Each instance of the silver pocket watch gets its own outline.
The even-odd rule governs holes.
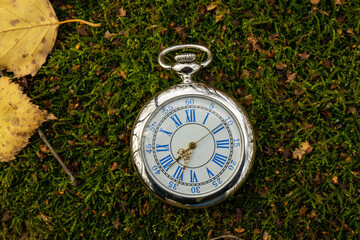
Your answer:
[[[249,173],[254,160],[255,148],[254,134],[249,120],[244,110],[234,99],[222,91],[201,83],[192,82],[191,76],[201,68],[207,66],[212,60],[211,52],[204,46],[189,44],[168,47],[159,54],[158,61],[163,68],[174,71],[182,78],[182,82],[163,91],[152,98],[142,109],[137,117],[132,133],[131,146],[133,163],[144,185],[153,193],[167,203],[184,208],[197,208],[204,207],[218,203],[233,194],[244,182]],[[167,53],[185,49],[194,49],[207,53],[207,59],[201,63],[196,62],[196,55],[192,53],[181,53],[174,57],[175,63],[171,65],[166,64],[164,58]]]

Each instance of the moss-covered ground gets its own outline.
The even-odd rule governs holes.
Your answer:
[[[360,40],[360,2],[348,0],[292,1],[265,0],[257,1],[165,1],[56,0],[51,1],[60,20],[78,18],[102,23],[100,29],[73,23],[60,26],[57,41],[46,62],[35,77],[17,80],[36,104],[57,116],[58,120],[43,124],[42,129],[53,146],[82,183],[73,188],[61,167],[36,133],[31,139],[31,143],[11,163],[0,163],[0,238],[8,239],[204,239],[230,235],[243,239],[335,239],[360,239]],[[145,190],[132,165],[129,146],[132,127],[141,107],[155,94],[179,82],[179,77],[159,67],[156,57],[164,47],[191,42],[207,46],[213,52],[213,62],[194,78],[223,90],[238,100],[248,112],[256,137],[257,151],[254,166],[246,182],[232,197],[218,205],[203,209],[186,210],[167,205]],[[301,148],[306,149],[298,158],[293,157]]]

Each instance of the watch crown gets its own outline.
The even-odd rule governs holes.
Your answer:
[[[176,56],[175,57],[175,61],[181,63],[189,63],[194,61],[196,57],[196,55],[192,53],[183,53],[185,54],[180,54]]]

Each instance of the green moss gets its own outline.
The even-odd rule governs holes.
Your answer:
[[[55,1],[53,4],[59,18],[80,18],[103,23],[99,29],[71,23],[60,27],[56,44],[46,63],[34,78],[28,77],[29,87],[25,89],[36,104],[57,116],[59,120],[44,124],[42,128],[55,149],[83,183],[73,188],[59,165],[51,154],[42,153],[39,146],[43,144],[37,135],[32,136],[30,145],[23,150],[13,162],[0,164],[1,239],[31,238],[72,239],[204,239],[230,234],[247,239],[262,239],[266,233],[277,239],[355,239],[360,237],[359,173],[360,125],[359,43],[360,3],[348,1],[341,5],[335,5],[333,1],[321,1],[317,7],[306,1],[217,1],[215,10],[206,11],[210,1],[106,1]],[[231,198],[220,204],[209,208],[191,211],[168,206],[146,191],[140,182],[131,163],[129,145],[132,125],[143,104],[156,93],[179,82],[178,76],[158,67],[157,57],[162,48],[181,43],[193,43],[205,45],[211,49],[214,59],[210,66],[200,72],[195,79],[223,90],[238,99],[248,112],[254,127],[258,149],[253,169],[247,181]],[[293,151],[307,140],[313,149],[300,160],[291,158]],[[106,31],[116,34],[108,40],[104,36]],[[120,16],[121,7],[126,11],[126,16]],[[43,158],[38,158],[37,153],[43,154]]]

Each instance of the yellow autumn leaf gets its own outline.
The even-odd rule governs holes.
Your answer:
[[[1,77],[0,80],[0,162],[6,162],[15,159],[15,155],[27,145],[29,141],[29,139],[37,128],[44,122],[48,120],[55,120],[56,118],[53,114],[48,114],[45,110],[41,110],[35,105],[30,102],[30,98],[23,94],[20,88],[17,84],[11,82],[8,77]]]
[[[6,70],[14,73],[14,77],[21,77],[30,74],[34,76],[46,60],[47,55],[49,54],[54,45],[57,35],[58,26],[63,23],[76,21],[85,23],[92,26],[100,26],[100,24],[94,24],[81,20],[71,20],[59,22],[57,18],[54,10],[48,0],[0,0],[0,70]]]

